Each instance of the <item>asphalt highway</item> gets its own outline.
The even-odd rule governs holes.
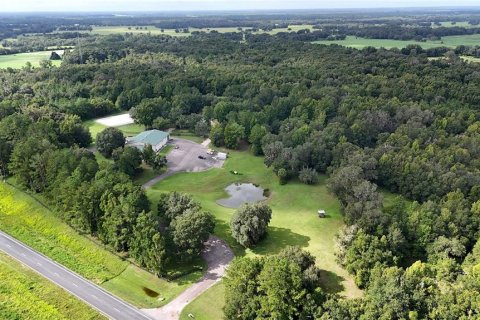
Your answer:
[[[99,311],[110,319],[115,319],[150,320],[151,318],[143,312],[115,297],[96,285],[25,245],[14,238],[0,231],[0,250],[31,268],[41,275]]]

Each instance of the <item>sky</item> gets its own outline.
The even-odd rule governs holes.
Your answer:
[[[468,6],[480,6],[479,0],[368,0],[275,0],[12,0],[0,0],[0,12],[33,12],[38,11],[47,12],[88,11],[86,12],[99,11],[117,12],[126,11],[193,11],[216,10],[264,10],[275,9],[279,10],[286,9],[359,8],[423,7]]]

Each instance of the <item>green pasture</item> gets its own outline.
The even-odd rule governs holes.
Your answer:
[[[432,27],[436,28],[441,27],[456,27],[471,28],[478,27],[473,25],[472,25],[467,21],[461,21],[454,23],[451,21],[442,21],[444,22],[440,22],[441,26],[438,26],[432,23]]]
[[[0,319],[74,319],[83,320],[106,319],[104,317],[87,305],[39,275],[32,270],[1,252],[0,253]]]
[[[19,69],[25,66],[27,62],[31,63],[33,67],[39,67],[41,61],[45,60],[49,60],[52,51],[41,51],[35,52],[14,54],[4,55],[0,55],[0,69],[4,69],[8,68]],[[52,60],[52,64],[55,66],[59,66],[61,64],[61,60]]]
[[[63,265],[109,290],[123,299],[139,307],[149,307],[160,306],[166,303],[185,288],[200,278],[202,273],[198,270],[203,267],[200,262],[184,266],[182,274],[178,275],[178,266],[172,266],[168,273],[175,276],[175,280],[159,279],[142,269],[134,267],[130,262],[108,250],[94,239],[81,235],[64,223],[51,211],[43,203],[42,198],[30,195],[6,183],[0,183],[0,226],[1,230],[11,235]],[[156,292],[166,299],[161,301],[156,297],[150,297],[145,291],[145,283],[149,284],[148,288]],[[128,282],[128,291],[124,286]]]
[[[480,45],[480,34],[476,34],[472,35],[452,36],[443,37],[442,40],[431,41],[429,40],[425,42],[393,40],[389,39],[370,39],[351,36],[347,36],[345,40],[337,40],[331,41],[325,40],[315,41],[311,43],[328,45],[331,44],[336,44],[359,49],[369,46],[378,48],[382,47],[387,49],[396,48],[403,48],[409,45],[419,45],[425,49],[444,46],[445,47],[455,48],[460,45],[473,46]]]
[[[146,192],[154,204],[163,192],[176,191],[192,194],[196,200],[200,201],[203,208],[213,213],[216,218],[215,234],[227,241],[234,251],[236,256],[251,256],[273,254],[277,253],[288,245],[296,245],[301,247],[315,255],[319,267],[324,270],[322,277],[324,289],[329,292],[335,292],[348,297],[357,297],[361,295],[361,291],[356,287],[351,276],[335,262],[334,251],[334,236],[343,223],[338,200],[327,190],[325,182],[326,177],[322,176],[318,185],[314,186],[305,185],[297,181],[293,181],[284,186],[279,185],[277,177],[273,173],[271,169],[266,168],[261,157],[255,157],[247,152],[231,151],[223,168],[194,173],[178,173],[160,182]],[[229,222],[235,210],[219,206],[215,201],[228,196],[223,189],[234,182],[252,182],[269,191],[270,195],[267,203],[272,207],[273,215],[266,238],[256,247],[252,249],[245,249],[237,244],[230,235]],[[211,301],[208,309],[211,314],[205,314],[205,318],[217,319],[212,315],[218,313],[223,302],[220,295],[215,300]],[[328,217],[322,219],[317,216],[318,209],[325,209]],[[238,171],[240,175],[229,173],[233,170]]]
[[[175,29],[163,29],[153,26],[142,26],[142,29],[136,29],[136,26],[92,26],[92,30],[91,33],[100,35],[123,34],[127,33],[140,34],[145,34],[149,33],[153,35],[161,35],[161,34],[180,37],[190,36],[192,32],[207,32],[216,31],[220,33],[240,32],[237,27],[229,27],[207,28],[189,28],[189,32],[185,33],[180,29],[180,32],[175,32]],[[281,32],[295,32],[302,29],[308,29],[312,30],[313,25],[291,25],[287,28],[277,28],[267,32],[266,33],[275,34]],[[257,34],[264,33],[261,29],[260,31],[254,32]],[[242,30],[251,29],[248,27],[243,27]]]

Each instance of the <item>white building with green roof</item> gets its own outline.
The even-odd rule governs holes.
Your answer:
[[[127,145],[133,146],[141,150],[148,144],[150,144],[155,152],[157,152],[163,148],[168,142],[170,138],[169,133],[163,131],[157,130],[149,130],[141,133],[133,137],[127,138]]]

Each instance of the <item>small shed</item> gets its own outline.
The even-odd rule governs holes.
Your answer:
[[[325,218],[326,214],[325,210],[318,210],[318,214],[319,218]]]

